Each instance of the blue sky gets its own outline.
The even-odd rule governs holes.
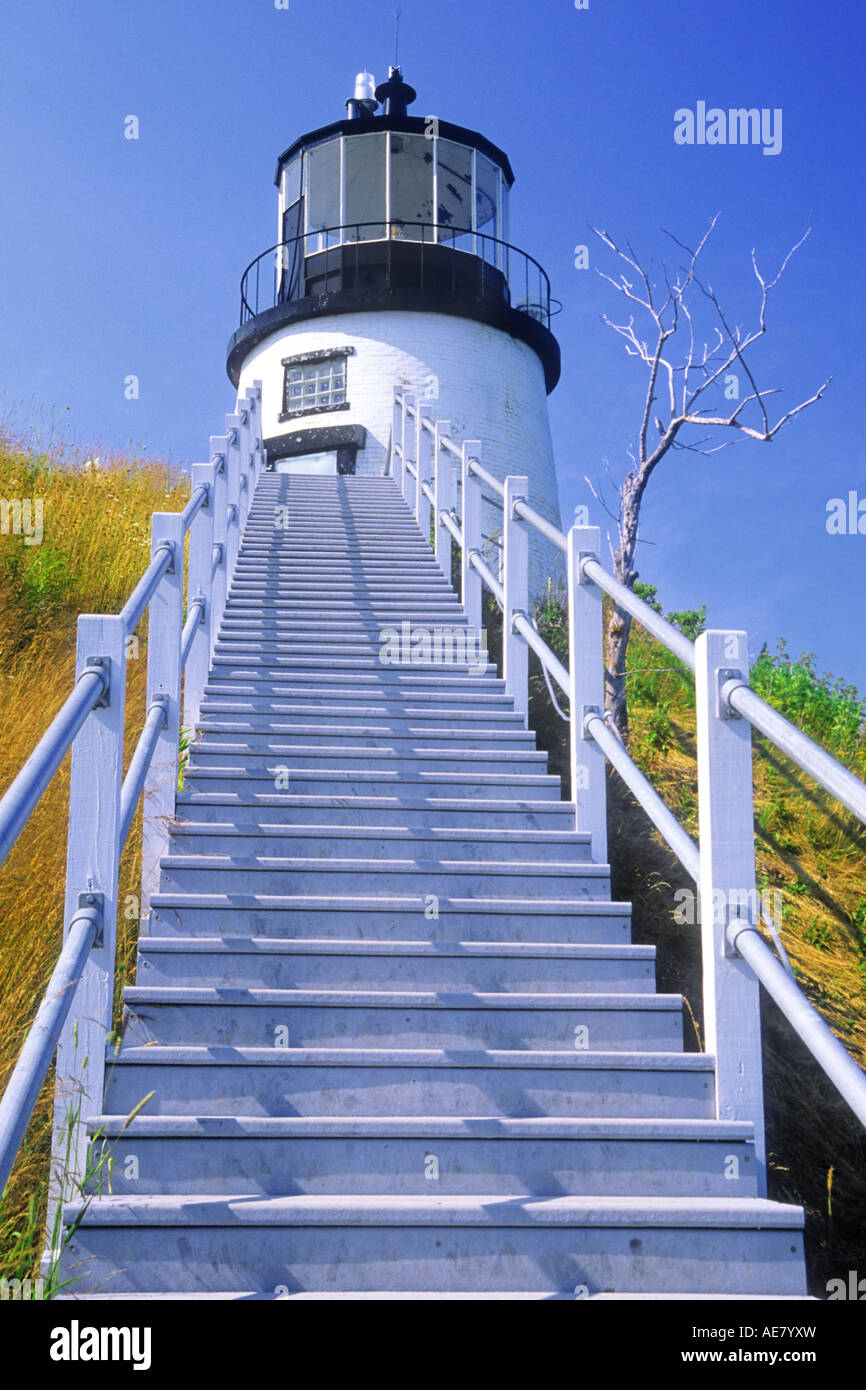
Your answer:
[[[556,324],[565,370],[550,405],[564,517],[588,497],[582,477],[622,471],[641,410],[644,375],[599,317],[622,306],[594,268],[614,269],[587,229],[592,223],[630,240],[642,256],[678,262],[660,228],[690,243],[721,213],[704,268],[735,322],[751,323],[756,302],[748,255],[755,246],[761,266],[771,271],[813,217],[814,231],[781,283],[754,365],[762,385],[782,387],[783,409],[834,377],[826,397],[768,444],[742,443],[711,458],[669,455],[649,487],[639,568],[670,609],[708,604],[711,625],[746,627],[754,649],[780,637],[866,690],[863,608],[866,536],[826,534],[827,499],[866,491],[862,414],[864,368],[864,18],[861,9],[795,0],[737,0],[696,6],[693,0],[590,0],[588,11],[567,0],[402,0],[401,62],[420,98],[414,110],[477,128],[508,151],[517,176],[512,205],[512,239],[545,264],[564,309]],[[244,265],[274,240],[274,158],[298,133],[339,118],[355,72],[366,65],[382,80],[393,57],[393,0],[291,0],[287,11],[268,0],[123,0],[4,0],[0,20],[4,75],[0,96],[0,415],[88,446],[135,448],[182,462],[202,457],[233,397],[224,369],[226,341],[236,324],[238,281]],[[765,157],[760,147],[680,146],[674,142],[674,111],[698,103],[783,109],[782,153]],[[591,244],[591,269],[574,269],[574,246]],[[141,139],[123,139],[124,117],[139,116]],[[140,376],[140,400],[123,398],[128,373]]]

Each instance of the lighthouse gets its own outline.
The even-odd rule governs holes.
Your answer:
[[[278,240],[247,267],[241,282],[241,321],[228,346],[227,373],[241,395],[258,380],[262,386],[262,426],[268,467],[277,472],[382,476],[392,469],[393,390],[408,391],[450,424],[453,437],[483,440],[484,467],[500,480],[513,473],[528,476],[531,506],[558,528],[560,519],[547,401],[560,376],[560,350],[550,324],[557,307],[543,266],[511,241],[511,192],[515,178],[507,155],[482,134],[437,118],[410,115],[417,94],[394,66],[387,81],[377,86],[371,73],[359,73],[344,118],[300,136],[278,158],[275,182],[278,190]],[[562,579],[562,557],[539,535],[529,555],[532,598]],[[501,547],[501,510],[485,505],[482,521],[486,554],[493,563]]]

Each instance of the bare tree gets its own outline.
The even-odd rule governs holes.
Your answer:
[[[754,249],[751,258],[759,296],[756,326],[747,330],[729,321],[714,290],[698,276],[698,262],[719,219],[717,214],[694,250],[668,232],[663,232],[688,258],[672,278],[666,265],[662,267],[662,286],[658,288],[628,242],[621,248],[607,231],[591,229],[626,266],[618,279],[598,271],[633,307],[625,322],[615,322],[603,314],[603,322],[624,339],[628,355],[639,358],[647,370],[647,386],[637,439],[627,447],[631,466],[625,478],[615,485],[617,496],[614,511],[588,478],[589,487],[617,527],[617,545],[612,547],[615,577],[631,588],[638,577],[635,567],[641,507],[650,478],[669,451],[682,448],[707,457],[739,439],[771,441],[788,421],[822,397],[830,382],[771,424],[767,402],[780,388],[759,388],[746,354],[767,331],[768,300],[792,258],[811,233],[811,225],[785,257],[776,275],[768,280],[760,273]],[[623,737],[627,737],[626,662],[631,623],[628,613],[612,607],[605,633],[606,711]],[[706,301],[712,320],[711,340],[698,343],[695,304]],[[714,444],[718,431],[728,431],[732,437]],[[748,383],[746,394],[740,399],[740,377]],[[728,414],[728,401],[737,402]]]

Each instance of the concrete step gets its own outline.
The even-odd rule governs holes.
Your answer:
[[[296,641],[307,635],[314,640],[342,641],[345,637],[356,641],[362,637],[379,640],[383,624],[368,618],[356,618],[351,615],[322,617],[283,615],[269,610],[261,617],[229,615],[220,622],[219,631],[225,635],[250,633],[282,636]],[[451,618],[448,624],[449,629],[459,632],[473,631],[462,615]],[[410,634],[429,631],[429,624],[413,621],[410,625]]]
[[[306,501],[275,495],[258,500],[250,510],[243,537],[272,533],[303,539],[311,533],[326,538],[336,535],[346,535],[351,539],[361,534],[370,535],[378,545],[386,544],[394,529],[400,535],[408,535],[423,539],[414,518],[400,498],[370,498],[356,501],[346,513],[340,514],[321,498],[311,498]],[[384,518],[390,523],[386,529],[382,524]]]
[[[343,588],[363,594],[370,590],[380,591],[395,599],[414,593],[427,597],[457,598],[456,593],[444,578],[442,570],[431,560],[428,568],[422,568],[417,560],[407,560],[403,565],[383,562],[380,567],[364,561],[342,567],[330,564],[318,565],[302,557],[294,561],[263,556],[238,559],[233,575],[233,582],[242,582],[262,590],[275,585],[289,589],[312,589],[319,594],[335,594]]]
[[[259,826],[291,829],[297,826],[388,828],[398,825],[412,831],[431,829],[463,830],[470,836],[478,832],[570,832],[575,820],[574,804],[559,800],[507,799],[458,797],[418,798],[389,796],[302,796],[275,792],[257,795],[244,806],[235,795],[212,792],[191,794],[187,790],[176,798],[177,825],[184,826],[189,822],[231,824],[243,832],[259,833]]]
[[[236,599],[251,594],[261,600],[273,595],[290,602],[296,598],[319,597],[325,585],[330,598],[346,597],[350,600],[360,596],[373,604],[378,597],[399,603],[416,598],[431,600],[457,596],[444,579],[412,582],[392,578],[379,580],[371,578],[344,579],[333,575],[308,578],[283,578],[271,571],[268,578],[258,574],[246,577],[242,571],[232,579],[230,592]]]
[[[328,1195],[450,1196],[465,1195],[552,1196],[568,1192],[590,1196],[743,1198],[759,1196],[751,1125],[709,1120],[484,1119],[398,1118],[149,1117],[145,1113],[128,1124],[124,1116],[100,1116],[89,1122],[88,1131],[105,1139],[112,1156],[112,1195],[152,1196],[200,1193],[210,1197],[244,1192],[253,1196]]]
[[[400,651],[394,649],[392,635],[398,629],[382,626],[381,637],[367,641],[333,640],[312,641],[306,636],[297,640],[263,638],[251,633],[244,636],[218,637],[214,649],[217,654],[243,660],[250,656],[260,656],[267,661],[288,657],[310,663],[341,667],[350,665],[357,669],[374,669],[380,667],[416,670],[441,669],[447,671],[484,675],[491,668],[486,654],[472,636],[465,640],[449,627],[447,637],[436,636],[437,628],[423,649],[409,647],[400,639]],[[389,655],[389,643],[394,654]]]
[[[458,828],[411,831],[398,824],[385,827],[296,826],[279,823],[265,826],[254,836],[232,823],[201,822],[172,827],[169,853],[183,855],[210,854],[248,858],[260,856],[303,857],[315,855],[318,860],[351,859],[377,860],[417,858],[440,866],[450,860],[474,862],[480,866],[505,859],[514,863],[590,863],[590,846],[588,833],[563,832],[483,830],[470,834]]]
[[[160,892],[190,893],[207,892],[227,895],[266,894],[271,896],[340,897],[367,894],[381,902],[389,897],[416,899],[422,912],[431,893],[443,900],[504,898],[557,901],[607,900],[610,894],[610,867],[593,863],[523,863],[490,861],[484,864],[453,859],[389,858],[281,858],[275,855],[255,857],[223,856],[208,852],[195,855],[170,854],[161,858]]]
[[[607,1052],[673,1052],[682,1046],[682,1002],[679,996],[641,993],[636,995],[493,994],[469,992],[242,989],[237,987],[155,987],[139,985],[125,988],[124,1043],[131,1047],[157,1043],[161,1045],[314,1048],[373,1048],[385,1045],[402,1048],[497,1048],[505,1051],[578,1049]]]
[[[384,517],[400,532],[409,532],[421,537],[415,518],[400,497],[371,497],[354,499],[346,510],[337,510],[329,499],[312,496],[306,499],[274,494],[256,498],[250,510],[244,536],[274,530],[279,534],[304,536],[308,527],[325,536],[340,533],[353,534],[362,531],[372,534],[380,545],[392,534],[390,525],[386,530],[381,524]],[[284,520],[288,521],[287,528],[279,525]]]
[[[205,733],[216,724],[223,723],[233,728],[268,731],[281,728],[284,723],[300,732],[308,730],[349,729],[383,735],[458,734],[484,735],[490,732],[527,733],[522,716],[507,708],[483,706],[473,710],[441,708],[432,704],[425,708],[407,709],[401,704],[388,700],[351,703],[343,695],[327,702],[307,703],[300,699],[258,699],[240,696],[229,696],[222,699],[207,698],[202,702],[200,730]]]
[[[427,546],[417,534],[414,540],[406,533],[392,552],[377,549],[375,543],[360,537],[322,539],[319,545],[312,536],[301,543],[282,533],[240,548],[237,562],[246,567],[258,567],[266,578],[277,578],[283,569],[298,569],[301,579],[316,575],[326,584],[331,576],[365,572],[383,582],[395,581],[395,587],[433,583],[457,595]]]
[[[275,1293],[261,1293],[253,1290],[192,1292],[139,1291],[104,1294],[98,1292],[77,1294],[73,1292],[55,1295],[55,1301],[119,1302],[268,1301],[416,1302],[423,1301],[447,1302],[560,1301],[575,1302],[575,1291],[560,1294],[543,1292],[474,1290],[470,1292],[429,1290],[425,1291],[368,1291],[310,1292],[286,1293],[281,1285]],[[640,1301],[771,1301],[775,1302],[814,1301],[810,1295],[719,1294],[689,1291],[673,1293],[585,1293],[582,1288],[579,1297],[583,1300],[597,1302]]]
[[[507,776],[512,772],[518,776],[546,775],[547,755],[534,749],[534,740],[527,739],[522,747],[474,749],[469,746],[450,748],[403,745],[385,746],[345,743],[333,745],[320,741],[297,745],[290,738],[270,740],[272,747],[260,749],[235,735],[213,735],[209,733],[192,746],[187,767],[188,772],[216,769],[237,770],[252,778],[275,777],[281,769],[288,768],[290,772],[323,773],[330,771],[345,773],[392,774],[413,781],[422,776],[452,773]]]
[[[486,678],[480,690],[446,691],[433,687],[415,688],[408,692],[393,691],[386,688],[357,690],[345,684],[319,686],[285,677],[269,683],[258,683],[253,680],[231,681],[211,677],[204,687],[205,705],[239,701],[257,710],[278,709],[295,710],[299,704],[305,708],[315,707],[330,712],[337,708],[341,710],[375,710],[408,718],[418,715],[441,717],[461,713],[468,719],[490,714],[514,717],[514,701],[502,690],[490,690]]]
[[[220,625],[229,630],[242,622],[245,614],[250,614],[252,623],[259,627],[302,631],[307,630],[316,635],[333,629],[339,632],[377,632],[381,625],[375,613],[368,611],[374,605],[366,602],[357,606],[342,601],[332,610],[320,596],[317,608],[305,603],[304,608],[297,611],[292,607],[282,606],[277,612],[272,604],[262,603],[258,615],[251,615],[252,600],[239,599],[221,616]],[[470,626],[460,605],[449,598],[438,607],[448,627],[466,631]],[[415,605],[407,600],[405,621],[410,624],[410,631],[429,628],[430,602],[425,600],[421,611],[415,611]],[[393,596],[394,605],[402,599],[399,587]]]
[[[579,993],[611,992],[652,993],[655,987],[655,949],[650,946],[621,946],[458,941],[420,942],[337,940],[283,940],[234,937],[141,937],[136,978],[139,987],[196,986],[287,989],[414,990],[418,989],[492,992]]]
[[[417,754],[424,748],[453,750],[459,748],[475,752],[536,751],[534,733],[520,727],[501,727],[480,731],[473,726],[461,732],[441,723],[438,728],[416,728],[406,722],[403,730],[390,730],[387,724],[338,721],[333,720],[328,724],[304,722],[262,714],[254,725],[249,717],[245,722],[226,718],[213,718],[202,721],[195,749],[212,744],[219,747],[240,745],[256,753],[271,753],[288,744],[295,749],[339,748],[348,750],[360,748],[384,754]]]
[[[428,716],[423,713],[405,719],[362,705],[355,708],[329,702],[318,707],[295,702],[295,709],[250,709],[252,701],[239,700],[235,707],[227,701],[209,701],[201,716],[195,737],[199,742],[227,734],[254,747],[281,740],[304,746],[352,744],[363,747],[408,747],[453,748],[468,747],[480,751],[529,748],[537,752],[534,734],[524,726],[519,716],[496,717],[480,712],[475,716],[455,714],[449,719],[437,711]]]
[[[341,628],[355,623],[366,628],[388,626],[400,627],[404,621],[430,629],[436,626],[459,627],[463,617],[460,605],[429,602],[410,603],[397,600],[372,603],[334,598],[333,605],[324,610],[320,600],[306,599],[288,603],[273,599],[259,600],[241,598],[229,601],[224,617],[237,622],[248,620],[251,629],[261,625],[291,623],[300,630],[302,625],[313,625],[317,631],[326,632],[330,626]]]
[[[249,567],[266,567],[269,573],[278,574],[281,568],[303,567],[327,580],[328,575],[363,570],[386,578],[397,571],[410,582],[420,582],[428,578],[447,584],[443,571],[438,566],[420,536],[413,540],[407,533],[390,553],[387,549],[379,549],[369,540],[354,538],[338,540],[331,538],[324,540],[318,545],[309,537],[303,542],[282,533],[270,538],[262,537],[256,542],[242,546],[238,553],[238,562]]]
[[[377,556],[362,553],[329,557],[316,552],[308,554],[292,552],[278,542],[272,547],[255,549],[244,546],[238,555],[235,574],[262,576],[268,579],[288,577],[303,580],[315,576],[325,580],[347,578],[352,580],[372,578],[402,589],[404,583],[417,586],[429,580],[439,587],[448,583],[432,554],[421,545],[417,550],[403,555]]]
[[[334,597],[324,606],[321,597],[296,598],[290,601],[275,595],[253,597],[229,596],[225,612],[230,616],[250,615],[259,618],[282,616],[320,619],[356,616],[367,622],[384,622],[398,625],[404,621],[429,625],[439,622],[449,625],[462,619],[463,611],[455,596],[452,600],[433,598],[424,599],[395,596],[391,598]]]
[[[753,1198],[528,1197],[496,1200],[496,1196],[287,1197],[214,1196],[199,1193],[172,1197],[118,1196],[71,1204],[63,1210],[67,1224],[79,1223],[61,1268],[61,1276],[106,1293],[142,1287],[199,1291],[254,1288],[262,1292],[377,1288],[462,1290],[508,1288],[563,1294],[583,1286],[590,1292],[806,1293],[802,1260],[802,1209]]]
[[[307,630],[299,632],[276,630],[261,623],[250,623],[219,629],[216,645],[228,654],[249,650],[266,657],[274,653],[308,657],[335,656],[365,658],[373,656],[383,665],[448,664],[472,664],[474,673],[483,674],[489,662],[477,633],[466,626],[448,620],[443,624],[414,622],[410,630],[402,631],[403,624],[389,621],[370,624],[366,630]]]
[[[400,535],[408,534],[424,540],[414,517],[401,498],[371,497],[354,501],[349,509],[341,510],[321,498],[300,499],[273,496],[261,499],[261,506],[251,508],[245,534],[266,533],[272,529],[278,534],[302,541],[310,532],[327,536],[336,533],[345,533],[351,538],[356,534],[369,534],[378,545],[386,544],[393,530]],[[383,520],[389,523],[383,527]]]
[[[148,935],[250,937],[425,941],[464,939],[481,942],[517,940],[529,942],[592,944],[627,944],[630,940],[630,908],[627,904],[587,900],[553,901],[510,899],[427,899],[426,907],[415,898],[375,898],[370,895],[334,898],[243,894],[186,894],[162,892],[152,895]]]
[[[476,630],[463,620],[449,615],[440,632],[439,625],[414,619],[405,623],[385,623],[371,619],[353,621],[347,617],[333,617],[326,627],[321,620],[308,617],[294,619],[272,615],[256,619],[232,617],[218,625],[221,640],[250,638],[287,642],[296,646],[304,641],[316,649],[324,643],[335,644],[342,648],[374,645],[378,648],[385,634],[397,633],[407,644],[431,639],[439,633],[439,640],[444,643],[449,637],[460,640],[477,637]]]
[[[349,535],[320,537],[317,543],[311,535],[279,531],[273,533],[264,530],[239,548],[239,558],[251,562],[269,562],[302,563],[308,560],[321,568],[359,564],[385,566],[389,564],[410,565],[416,563],[421,566],[420,573],[430,573],[431,555],[429,547],[418,534],[404,531],[395,536],[393,547],[384,545],[367,533],[361,537]]]
[[[392,540],[395,553],[404,548],[416,547],[429,558],[430,548],[414,519],[389,508],[378,510],[374,505],[348,518],[321,518],[316,507],[302,508],[285,501],[276,499],[255,516],[251,515],[244,532],[243,545],[278,548],[285,546],[314,549],[320,558],[336,551],[341,558],[351,551],[368,549],[387,556],[388,542]]]
[[[275,792],[275,779],[279,774],[252,775],[238,767],[213,765],[206,767],[190,764],[185,772],[184,787],[191,793],[208,791],[234,795],[240,803],[251,804],[262,794],[317,796],[337,795],[345,797],[391,795],[411,801],[463,794],[474,799],[482,799],[486,795],[499,799],[509,789],[518,797],[529,794],[532,800],[559,800],[561,789],[558,777],[517,773],[469,772],[420,770],[412,774],[402,765],[387,770],[367,771],[333,768],[292,770],[289,775],[290,785],[286,793]]]
[[[240,1045],[194,1047],[154,1045],[122,1048],[111,1060],[106,1107],[112,1113],[127,1115],[148,1095],[147,1115],[297,1116],[391,1116],[624,1118],[713,1119],[715,1088],[712,1058],[704,1054],[649,1052],[508,1051],[443,1049],[259,1048]]]
[[[244,660],[238,657],[215,655],[209,683],[215,685],[222,681],[249,681],[259,686],[278,683],[287,679],[297,682],[310,682],[318,685],[323,692],[328,689],[338,690],[347,686],[410,696],[425,689],[439,692],[474,694],[474,682],[483,680],[487,693],[504,693],[504,683],[494,676],[495,668],[490,666],[472,676],[461,670],[450,671],[442,666],[388,667],[377,662],[368,669],[360,669],[352,661],[341,664],[336,660],[268,656],[267,661]]]

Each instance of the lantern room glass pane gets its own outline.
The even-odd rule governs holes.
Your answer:
[[[298,156],[285,167],[284,174],[284,207],[290,206],[299,200],[301,195],[302,156]]]
[[[472,229],[472,149],[445,139],[438,139],[438,196],[437,219],[440,240],[452,240],[454,233],[448,230]]]
[[[340,140],[336,139],[315,147],[306,153],[307,171],[307,231],[314,231],[338,225],[340,220]]]
[[[301,245],[303,202],[299,200],[286,210],[283,215],[282,238],[283,244],[278,251],[278,268],[280,272],[280,283],[279,296],[280,300],[292,300],[300,296]]]
[[[385,237],[386,195],[386,136],[381,134],[348,137],[345,142],[345,223],[350,224],[373,224],[368,226],[347,226],[343,236],[344,241],[381,239]]]
[[[489,235],[498,236],[498,197],[499,169],[483,155],[478,152],[476,171],[476,205],[477,217],[476,226],[478,231],[485,230]]]
[[[391,210],[392,236],[417,240],[430,239],[433,231],[409,225],[397,228],[392,224],[434,223],[434,142],[423,137],[391,133],[390,138],[391,162]]]
[[[475,191],[477,231],[486,233],[486,237],[479,237],[477,241],[477,254],[492,264],[500,266],[501,258],[501,249],[496,239],[501,236],[499,205],[500,173],[499,168],[479,152],[476,158],[476,187]]]

